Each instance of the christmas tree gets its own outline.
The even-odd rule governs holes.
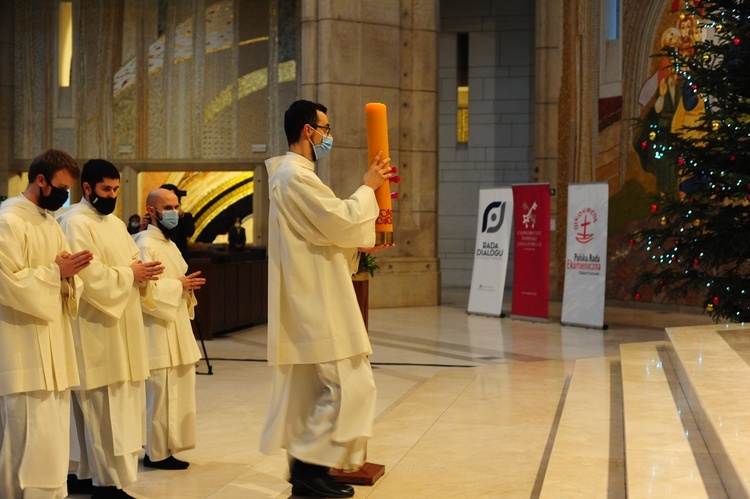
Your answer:
[[[634,293],[636,300],[646,288],[671,299],[689,295],[702,297],[704,307],[716,321],[750,322],[750,123],[750,0],[680,1],[680,33],[690,33],[691,40],[679,36],[656,55],[663,61],[659,70],[660,93],[676,102],[674,117],[667,123],[656,120],[643,120],[641,134],[635,146],[640,155],[676,177],[674,189],[660,189],[660,194],[650,207],[653,214],[648,224],[630,238],[630,244],[650,255],[653,266],[641,272]]]

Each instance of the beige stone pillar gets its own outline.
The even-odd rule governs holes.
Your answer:
[[[341,198],[348,196],[361,184],[367,165],[365,103],[380,102],[386,104],[388,112],[390,155],[403,180],[402,184],[393,187],[401,196],[394,203],[395,248],[377,254],[380,270],[370,284],[370,307],[436,305],[440,298],[440,276],[436,250],[437,208],[437,1],[381,0],[336,0],[326,1],[302,0],[301,67],[301,97],[320,102],[328,107],[335,145],[329,159],[319,164],[319,174]]]
[[[13,154],[14,91],[14,2],[10,0],[0,0],[0,196],[11,196],[17,193],[9,193],[9,177],[13,176],[12,168]]]
[[[556,0],[537,0],[536,6],[535,55],[535,167],[533,178],[535,182],[548,182],[558,195],[552,198],[551,209],[552,219],[556,221],[551,237],[552,245],[551,249],[550,288],[553,298],[561,289],[564,272],[559,271],[558,254],[564,259],[565,248],[564,235],[565,221],[561,219],[560,205],[567,202],[566,182],[560,183],[558,165],[560,153],[558,146],[560,102],[561,94],[563,26],[563,3]]]

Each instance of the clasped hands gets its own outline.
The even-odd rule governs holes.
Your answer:
[[[73,276],[89,265],[94,255],[88,250],[84,250],[74,254],[72,254],[66,251],[63,251],[56,255],[55,262],[59,267],[61,279],[66,279]]]
[[[158,275],[162,274],[165,268],[160,261],[144,262],[141,260],[137,260],[130,265],[134,275],[134,279],[139,282],[150,281],[154,281],[159,279]]]
[[[196,272],[177,278],[182,282],[183,290],[187,291],[198,290],[206,283],[206,279],[202,277],[198,277],[201,273],[201,271],[196,271]]]

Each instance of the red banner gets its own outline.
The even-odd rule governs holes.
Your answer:
[[[547,320],[549,315],[550,232],[550,184],[525,184],[512,186],[514,202],[514,267],[512,307],[511,314],[517,318]]]

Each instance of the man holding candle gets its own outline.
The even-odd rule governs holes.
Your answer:
[[[379,210],[374,191],[391,175],[390,158],[381,159],[379,153],[364,174],[363,184],[347,199],[340,199],[315,175],[315,162],[330,151],[333,140],[325,106],[308,101],[295,101],[286,112],[284,125],[289,147],[287,154],[266,160],[269,177],[270,203],[268,256],[269,260],[268,361],[274,368],[272,401],[262,437],[261,450],[269,455],[285,447],[290,458],[292,494],[331,497],[352,497],[354,488],[333,481],[328,474],[329,467],[353,472],[364,464],[366,442],[372,431],[376,394],[371,368],[367,357],[371,348],[351,280],[358,267],[359,247],[372,247],[375,243],[375,223]]]

